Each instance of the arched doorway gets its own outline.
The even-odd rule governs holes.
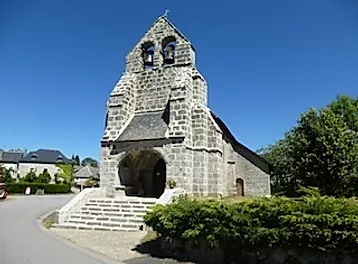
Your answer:
[[[120,181],[122,185],[126,186],[126,195],[131,196],[137,196],[154,197],[159,198],[163,193],[165,189],[166,181],[166,164],[162,157],[157,152],[147,150],[141,151],[133,152],[129,154],[120,162],[119,169],[119,173]]]
[[[242,178],[237,178],[236,181],[236,195],[242,197],[240,196],[244,196],[244,182]]]

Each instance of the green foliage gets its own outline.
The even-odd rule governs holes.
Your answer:
[[[81,166],[84,166],[89,165],[93,167],[98,167],[98,161],[90,157],[86,157],[86,158],[82,160]]]
[[[71,158],[73,162],[73,165],[80,166],[80,160],[79,155],[72,155],[72,158]]]
[[[61,170],[60,174],[56,176],[57,180],[58,182],[60,177],[61,178],[63,179],[63,183],[71,183],[73,180],[73,168],[72,164],[69,164],[57,163],[56,166],[57,167],[61,169]],[[56,182],[56,179],[55,180]]]
[[[0,165],[0,175],[4,178],[4,182],[7,183],[11,183],[16,181],[12,176],[12,175],[14,172],[12,168],[6,168]]]
[[[357,200],[322,196],[316,190],[304,188],[300,190],[307,194],[298,199],[274,196],[270,198],[260,198],[243,200],[237,203],[227,203],[217,200],[195,200],[183,197],[178,199],[173,203],[165,206],[161,205],[155,206],[152,211],[146,214],[144,218],[145,223],[163,237],[174,239],[181,242],[190,242],[195,245],[206,241],[211,248],[220,247],[226,255],[239,254],[243,252],[256,252],[261,249],[276,248],[299,250],[313,249],[322,251],[331,250],[355,250],[358,245],[358,205]]]
[[[20,180],[23,182],[32,183],[36,182],[37,178],[37,176],[34,170],[31,169],[25,176],[25,177]]]
[[[68,184],[55,184],[35,183],[9,183],[11,184],[7,184],[9,194],[10,193],[25,193],[26,186],[27,187],[31,187],[31,194],[35,194],[38,189],[43,189],[46,195],[47,194],[66,193],[70,193],[71,191],[71,186]]]
[[[319,111],[312,109],[303,114],[298,121],[297,125],[287,133],[283,139],[261,151],[263,157],[270,163],[272,173],[271,177],[272,181],[272,189],[274,193],[279,193],[291,196],[298,196],[299,186],[312,186],[316,187],[324,194],[338,196],[353,196],[358,194],[358,99],[342,96],[324,108]]]
[[[172,180],[168,180],[168,185],[170,189],[171,189],[175,188],[177,184],[176,185],[176,181]]]
[[[97,186],[98,184],[98,180],[93,176],[91,176],[86,180],[85,185],[85,186],[90,187]]]
[[[35,181],[37,183],[50,183],[51,179],[50,173],[49,175],[47,168],[46,170],[45,168],[41,174],[39,174],[39,175]]]

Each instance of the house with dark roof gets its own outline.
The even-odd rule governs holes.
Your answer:
[[[19,159],[18,164],[18,172],[20,177],[24,177],[28,172],[33,171],[37,174],[42,173],[46,168],[51,177],[53,181],[55,173],[61,173],[61,169],[55,164],[62,163],[66,163],[70,164],[72,161],[65,156],[62,152],[58,150],[44,149],[37,149],[39,150],[29,152],[28,154]]]
[[[26,152],[17,150],[15,151],[8,151],[0,150],[0,166],[2,166],[7,169],[11,169],[13,178],[16,178],[18,173],[18,166],[19,160],[26,154],[24,153]]]
[[[99,180],[99,168],[88,165],[84,166],[76,166],[74,169],[74,183],[78,185],[84,185],[86,181],[92,177],[93,178]]]

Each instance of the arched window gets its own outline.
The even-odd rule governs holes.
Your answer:
[[[176,41],[175,37],[170,36],[172,37],[167,37],[163,40],[162,45],[162,49],[164,65],[166,65],[173,64],[175,61],[175,57]]]
[[[244,182],[242,178],[237,178],[236,181],[236,195],[239,196],[244,196]]]
[[[152,68],[154,63],[154,53],[155,47],[153,43],[152,42],[148,42],[144,44],[143,44],[142,48],[143,54],[143,60],[144,66],[147,70],[147,68]]]

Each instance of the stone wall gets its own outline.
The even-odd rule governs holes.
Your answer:
[[[223,195],[231,195],[235,193],[236,178],[243,178],[245,186],[245,193],[249,195],[270,194],[269,179],[267,174],[234,150],[233,146],[226,139],[224,133],[213,118],[210,110],[207,106],[207,84],[204,78],[196,68],[194,48],[188,39],[165,17],[159,17],[152,26],[126,57],[126,70],[113,90],[107,103],[106,129],[102,139],[101,166],[100,171],[102,187],[107,189],[107,196],[111,197],[116,195],[116,187],[124,184],[120,182],[118,171],[121,160],[132,151],[149,150],[159,152],[165,161],[167,170],[167,181],[174,180],[179,188],[184,188],[188,194],[199,196],[208,195],[216,196]],[[121,142],[116,141],[135,116],[154,111],[161,111],[168,114],[167,127],[164,138],[150,140]],[[171,41],[175,41],[175,63],[168,65],[164,65],[163,50],[164,46]],[[144,64],[143,53],[143,47],[154,46],[154,65],[147,69]]]
[[[224,177],[227,181],[226,185],[226,190],[224,190],[224,195],[236,195],[236,181],[239,177],[244,181],[244,190],[245,196],[250,196],[265,195],[270,194],[270,176],[265,172],[238,153],[234,150],[232,145],[228,142],[224,140],[224,149],[227,156],[226,161],[224,165]]]
[[[162,249],[166,252],[166,256],[182,259],[188,261],[220,264],[231,263],[273,264],[288,264],[292,263],[307,264],[319,263],[332,264],[342,263],[347,264],[354,264],[358,263],[358,256],[357,252],[352,252],[347,250],[341,249],[332,250],[324,252],[316,250],[309,250],[301,251],[293,249],[290,250],[277,248],[271,249],[259,249],[255,252],[246,252],[242,254],[236,250],[235,252],[226,252],[219,248],[209,249],[207,243],[204,239],[197,244],[189,241],[184,244],[170,239],[160,238],[160,244]]]

